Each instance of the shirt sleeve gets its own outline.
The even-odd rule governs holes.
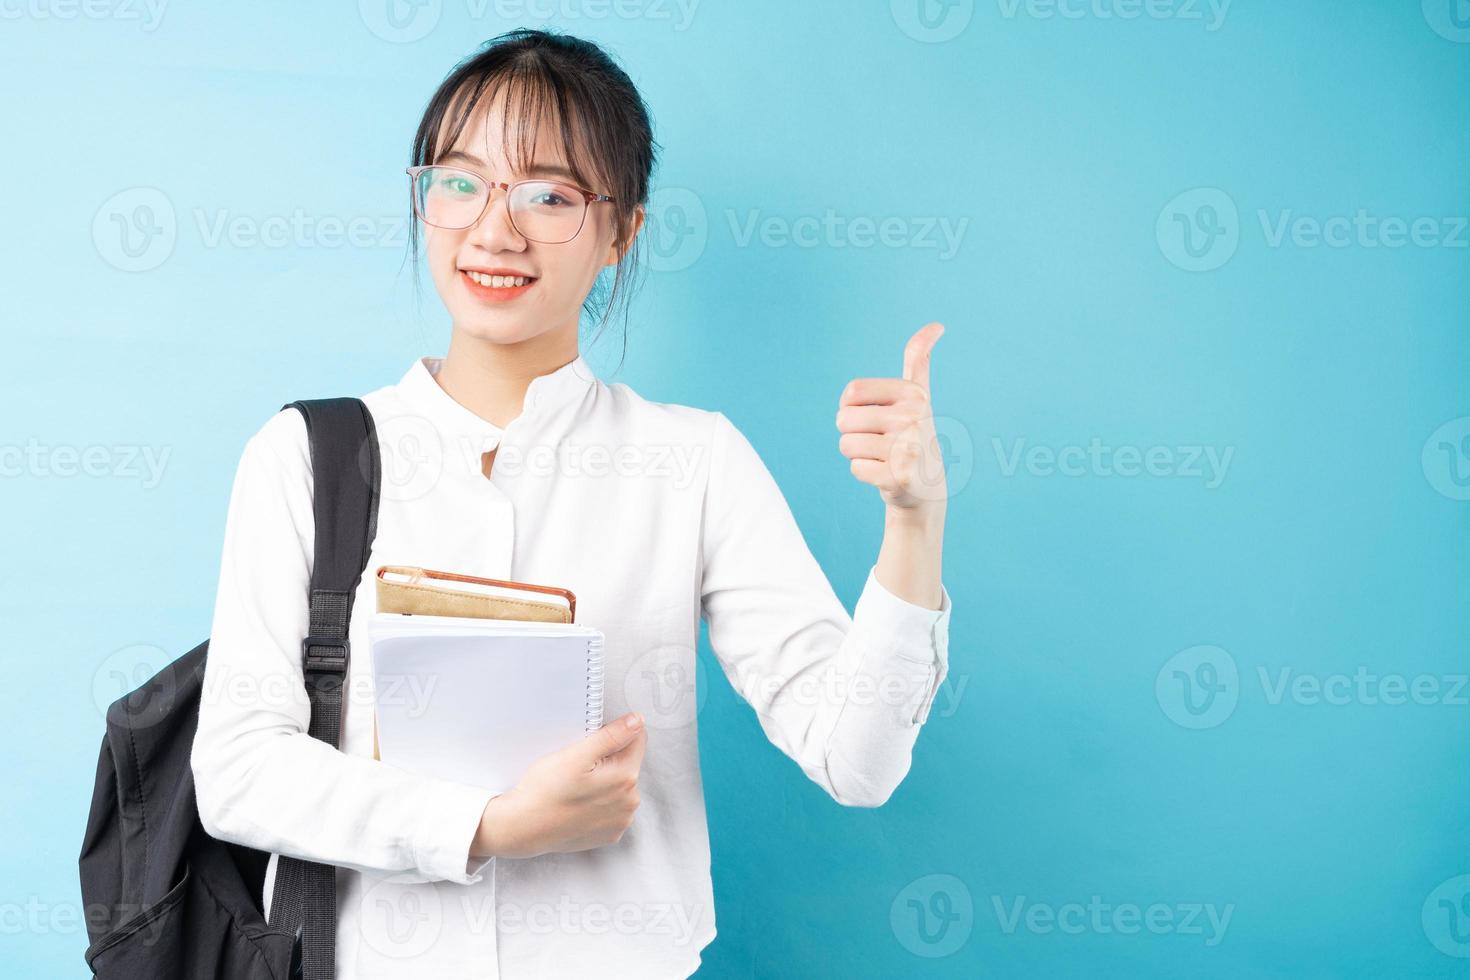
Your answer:
[[[475,787],[417,776],[370,758],[345,753],[307,734],[310,716],[300,649],[309,621],[309,589],[314,543],[310,458],[304,419],[292,408],[278,413],[248,440],[238,465],[229,503],[198,726],[191,757],[200,822],[212,836],[270,852],[354,869],[402,872],[404,880],[478,881],[489,860],[471,859],[468,851],[491,793]]]
[[[873,565],[851,617],[808,547],[781,490],[749,441],[722,413],[716,413],[702,543],[701,603],[713,652],[730,682],[754,709],[767,738],[840,804],[871,807],[883,804],[907,774],[918,733],[928,716],[934,694],[947,675],[950,597],[943,585],[941,609],[932,610],[899,598],[878,582]]]

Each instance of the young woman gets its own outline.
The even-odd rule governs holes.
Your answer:
[[[939,577],[946,488],[928,400],[928,354],[943,327],[930,323],[908,342],[902,378],[858,378],[842,392],[835,421],[854,477],[877,487],[885,506],[884,543],[850,618],[809,550],[784,497],[749,441],[721,412],[644,400],[625,385],[600,382],[579,354],[579,320],[602,268],[615,266],[614,299],[636,254],[655,156],[648,113],[628,77],[593,43],[536,30],[502,35],[455,69],[433,95],[413,143],[412,204],[433,281],[453,323],[447,355],[415,359],[399,381],[363,395],[376,423],[384,477],[376,537],[353,607],[341,751],[309,736],[301,660],[313,544],[312,481],[305,423],[297,411],[278,412],[247,441],[232,488],[194,762],[199,813],[209,834],[271,852],[338,866],[338,977],[688,977],[716,932],[694,703],[695,653],[701,614],[717,660],[772,742],[840,804],[881,806],[907,773],[919,729],[947,669],[948,596]],[[372,570],[386,562],[567,587],[578,596],[578,619],[605,632],[604,728],[577,744],[539,760],[510,793],[412,775],[373,759],[371,668],[365,629],[375,606]]]

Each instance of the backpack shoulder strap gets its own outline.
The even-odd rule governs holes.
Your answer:
[[[341,746],[342,690],[350,657],[348,630],[356,587],[367,564],[376,529],[381,473],[378,442],[371,413],[359,398],[332,398],[292,401],[281,409],[297,408],[306,419],[313,473],[314,557],[310,585],[310,625],[302,644],[303,667],[311,708],[309,734],[335,747]],[[332,980],[335,973],[335,869],[329,865],[283,856],[278,859],[270,916],[271,927],[299,934],[303,980]]]

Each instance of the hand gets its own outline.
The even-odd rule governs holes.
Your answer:
[[[907,514],[944,508],[948,496],[943,461],[934,427],[929,384],[930,352],[945,329],[941,323],[929,323],[912,335],[904,350],[903,378],[862,378],[851,380],[842,393],[836,418],[837,427],[842,433],[838,449],[851,460],[850,469],[857,480],[877,486],[889,511]]]
[[[640,714],[629,712],[576,743],[535,760],[514,789],[493,798],[486,807],[470,853],[477,856],[533,857],[547,852],[585,850],[621,841],[640,802],[637,783],[648,738]]]

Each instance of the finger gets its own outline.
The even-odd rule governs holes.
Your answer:
[[[836,416],[836,425],[839,431],[846,433],[860,433],[864,432],[882,434],[904,426],[909,416],[891,406],[845,406],[840,408]]]
[[[626,745],[616,752],[599,760],[594,770],[594,774],[615,781],[631,776],[636,779],[640,771],[647,744],[646,733],[641,733],[641,737]]]
[[[598,760],[615,753],[638,738],[643,731],[641,715],[636,712],[630,712],[603,726],[577,744],[581,757],[590,766],[595,765]],[[629,721],[637,721],[637,727],[629,727]]]
[[[901,378],[859,378],[850,381],[843,391],[839,399],[839,406],[848,405],[876,405],[895,404],[914,391],[913,383]]]
[[[605,759],[606,764],[615,766],[620,769],[627,768],[636,773],[639,769],[646,751],[647,743],[646,728],[639,731],[639,736]]]
[[[919,384],[927,391],[930,386],[930,364],[932,348],[944,331],[942,323],[934,322],[924,326],[911,337],[904,350],[903,378]]]
[[[850,459],[869,459],[881,461],[887,459],[892,440],[892,436],[881,434],[861,432],[862,433],[844,433],[839,440],[839,449],[842,454]]]
[[[853,476],[862,482],[871,484],[880,489],[892,491],[897,489],[898,483],[892,468],[887,461],[881,461],[869,459],[853,459],[849,465]]]

